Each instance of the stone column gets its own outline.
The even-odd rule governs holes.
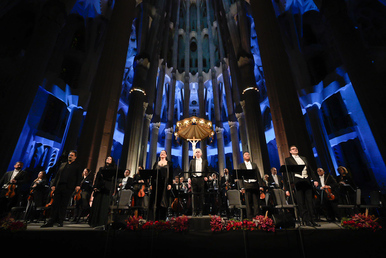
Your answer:
[[[187,75],[185,75],[184,89],[184,93],[183,112],[183,116],[184,118],[188,118],[189,116],[189,111],[190,95],[190,91],[189,76]],[[183,140],[183,152],[182,150],[183,156],[183,161],[182,159],[183,168],[185,172],[189,170],[189,142],[185,140]]]
[[[245,117],[243,112],[239,112],[241,113],[235,113],[239,126],[240,137],[242,146],[242,152],[249,151],[248,142],[248,137],[246,127]],[[243,103],[245,102],[241,102],[239,103]]]
[[[145,113],[143,128],[142,136],[141,138],[142,140],[141,145],[141,149],[139,154],[140,156],[139,161],[139,165],[141,165],[145,168],[149,168],[146,166],[147,156],[147,146],[149,137],[149,133],[148,133],[151,126],[151,121],[153,117],[153,114]],[[147,113],[149,110],[149,108],[147,108]],[[135,172],[137,171],[132,171]]]
[[[79,158],[87,167],[94,171],[99,167],[103,166],[106,158],[110,154],[118,107],[122,84],[122,78],[126,61],[126,57],[132,22],[135,16],[135,1],[118,1],[115,5],[107,30],[106,41],[101,56],[90,101],[80,140],[79,149]]]
[[[205,85],[204,85],[202,73],[201,73],[198,78],[198,89],[199,109],[199,117],[202,118],[206,119],[206,101],[204,92],[205,88]],[[202,140],[204,141],[200,141],[200,147],[202,151],[202,157],[206,159],[207,159],[207,140]]]
[[[151,131],[150,142],[149,155],[147,164],[147,168],[151,169],[153,166],[156,160],[157,152],[157,147],[159,131],[160,126],[160,122],[153,122],[151,125]]]
[[[238,122],[234,121],[228,121],[229,127],[230,127],[230,131],[232,146],[232,153],[233,165],[233,169],[237,169],[238,167],[238,163],[239,165],[242,161],[240,154],[239,140],[238,133]]]
[[[221,120],[220,99],[220,95],[218,87],[217,80],[216,72],[213,68],[212,71],[212,78],[213,98],[214,106],[215,122],[215,126],[217,142],[217,148],[218,160],[219,172],[222,173],[225,166],[225,161],[224,142],[223,133],[224,129],[221,127],[223,126]]]
[[[223,171],[225,167],[225,159],[224,142],[224,138],[223,136],[224,128],[215,126],[217,127],[215,129],[217,142],[218,158],[218,162],[219,172],[221,176],[223,175]]]
[[[273,6],[271,1],[252,1],[251,6],[252,13],[255,23],[255,27],[258,39],[260,52],[265,75],[267,92],[271,111],[280,161],[284,165],[284,159],[289,156],[289,145],[296,145],[299,149],[300,154],[307,157],[310,163],[311,167],[316,168],[316,163],[313,154],[311,143],[308,134],[303,116],[289,62],[283,41],[281,37],[280,30],[277,19],[274,12]]]

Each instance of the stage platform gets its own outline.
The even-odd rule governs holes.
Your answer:
[[[42,223],[29,223],[26,231],[13,233],[0,232],[1,245],[8,250],[15,250],[19,257],[38,253],[50,255],[71,255],[71,257],[110,257],[114,255],[149,257],[196,257],[301,257],[359,257],[384,258],[386,253],[386,231],[382,230],[375,232],[346,230],[341,228],[339,223],[320,222],[321,226],[317,228],[305,226],[299,226],[289,229],[277,229],[275,233],[259,231],[249,232],[245,231],[215,232],[206,229],[192,230],[182,233],[177,233],[168,231],[160,232],[149,230],[134,232],[113,229],[97,230],[90,227],[86,223],[76,224],[65,222],[63,227],[41,228]],[[209,221],[205,216],[198,222]]]

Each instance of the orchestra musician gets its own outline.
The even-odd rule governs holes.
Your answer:
[[[254,170],[254,174],[255,178],[251,179],[239,180],[240,184],[241,191],[245,193],[245,200],[247,215],[247,219],[251,219],[259,214],[260,191],[264,190],[262,186],[264,185],[258,168],[256,163],[252,162],[250,158],[250,154],[248,151],[244,151],[243,158],[244,162],[239,165],[239,169],[248,170]]]
[[[336,217],[340,222],[341,218],[340,212],[337,206],[339,198],[338,189],[338,184],[333,176],[330,174],[327,175],[323,169],[324,168],[318,168],[317,171],[318,177],[316,187],[316,204],[317,210],[320,210],[319,214],[324,213],[326,217],[329,222],[334,222]]]
[[[339,191],[340,197],[339,202],[343,204],[351,204],[355,203],[356,197],[356,191],[357,187],[351,175],[347,169],[347,168],[343,166],[339,166],[337,170],[338,170],[339,176],[338,175],[337,180],[339,187]]]
[[[36,207],[42,207],[44,204],[45,195],[47,194],[46,191],[47,182],[46,181],[46,172],[41,170],[38,174],[37,178],[31,183],[29,194],[27,200],[27,206],[25,212],[24,219],[27,220],[34,219],[35,217],[35,213]]]
[[[20,190],[21,186],[27,182],[28,176],[26,171],[22,170],[23,166],[23,162],[19,161],[14,164],[14,170],[6,172],[0,180],[0,185],[2,188],[0,194],[0,217],[4,216],[7,213],[21,201],[21,195]]]
[[[131,173],[129,169],[126,169],[124,172],[124,178],[119,178],[118,180],[118,184],[119,190],[132,190],[134,181],[134,178],[129,176]]]
[[[94,176],[88,168],[84,168],[82,175],[82,180],[80,184],[80,191],[74,193],[75,206],[73,222],[79,223],[81,217],[86,215],[89,214],[90,210],[90,204],[89,206],[92,191],[93,191],[92,185]]]
[[[77,152],[75,150],[71,150],[68,155],[68,161],[61,164],[59,169],[55,177],[51,183],[51,188],[53,192],[54,190],[53,200],[50,217],[50,219],[44,224],[40,227],[53,227],[54,223],[58,223],[59,228],[63,226],[63,222],[65,218],[67,206],[74,190],[79,192],[80,186],[82,171],[81,167],[76,160],[77,156]]]
[[[271,173],[270,177],[269,178],[269,184],[271,187],[272,185],[274,189],[283,189],[283,178],[282,176],[277,174],[277,169],[274,167],[272,167],[270,171]]]
[[[221,203],[221,209],[226,211],[227,215],[229,215],[229,209],[227,203],[228,203],[227,192],[229,190],[233,189],[234,187],[234,179],[232,175],[230,174],[228,169],[226,168],[224,168],[223,173],[224,171],[223,177],[222,175],[220,179]]]
[[[287,165],[305,165],[303,170],[299,173],[296,173],[294,176],[293,182],[295,186],[296,192],[295,190],[296,199],[299,209],[300,216],[305,224],[309,226],[319,227],[320,225],[315,222],[314,219],[315,218],[313,206],[313,186],[318,184],[314,181],[318,180],[308,162],[307,158],[303,156],[299,156],[298,148],[293,144],[290,148],[290,157],[286,158],[285,161]],[[289,195],[289,191],[287,190],[286,194]],[[286,189],[290,189],[287,186]]]
[[[105,165],[99,169],[95,177],[93,185],[93,201],[90,213],[89,220],[89,225],[97,229],[104,229],[108,221],[108,213],[110,205],[114,182],[109,176],[104,176],[104,172],[116,170],[116,165],[112,157],[108,156],[105,161]]]
[[[172,162],[167,159],[167,154],[165,150],[162,150],[159,155],[159,160],[155,162],[153,166],[153,170],[157,170],[158,180],[155,178],[153,178],[151,183],[152,189],[150,199],[150,205],[149,212],[150,220],[166,220],[167,210],[169,206],[170,198],[170,191],[172,187],[173,175],[173,167]],[[158,181],[158,185],[156,182]]]
[[[209,172],[208,164],[207,160],[202,158],[202,153],[201,149],[197,148],[195,150],[195,158],[190,161],[189,172],[195,172],[191,174],[191,184],[193,195],[193,216],[202,216],[203,214],[204,197],[205,185],[205,181],[207,181],[206,173]]]
[[[46,192],[46,183],[47,185],[46,176],[46,172],[41,170],[38,174],[37,178],[33,181],[30,188],[30,192],[28,200],[33,200],[35,207],[42,207],[44,204],[44,200]]]
[[[147,192],[148,185],[141,177],[141,170],[143,170],[143,166],[139,166],[136,173],[133,178],[133,184],[132,189],[133,189],[134,203],[132,203],[132,206],[138,206],[143,207],[144,205],[144,201],[145,195]]]

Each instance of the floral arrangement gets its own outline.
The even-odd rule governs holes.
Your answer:
[[[374,215],[368,215],[367,211],[366,214],[361,214],[361,213],[353,215],[351,218],[343,218],[341,222],[341,226],[346,229],[352,229],[354,230],[365,229],[374,231],[379,230],[382,228],[378,222],[377,223],[378,218],[377,217],[376,219]]]
[[[17,221],[13,218],[9,216],[8,216],[0,220],[0,231],[5,231],[14,232],[26,230],[27,226],[26,223],[19,221]]]
[[[224,230],[228,231],[235,230],[241,230],[252,231],[261,230],[269,232],[275,232],[275,227],[274,223],[272,219],[265,216],[259,215],[261,216],[257,216],[251,220],[246,220],[240,221],[231,219],[226,221],[222,218],[218,216],[211,216],[210,227],[211,225],[211,231],[216,232],[222,231]]]
[[[139,217],[135,217],[130,216],[126,221],[127,223],[127,230],[131,231],[148,230],[155,229],[153,230],[160,231],[172,230],[175,232],[183,232],[188,230],[189,220],[185,215],[175,218],[173,217],[171,220],[167,221],[147,221],[140,216]]]
[[[210,216],[211,220],[210,222],[211,230],[211,231],[216,232],[222,231],[227,226],[227,222],[222,218],[219,216]]]

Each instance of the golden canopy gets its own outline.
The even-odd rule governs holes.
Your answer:
[[[193,116],[193,117],[188,118],[181,120],[176,123],[176,130],[175,134],[176,138],[180,137],[189,141],[192,140],[202,140],[208,137],[213,137],[214,133],[213,129],[212,122],[204,119]]]

